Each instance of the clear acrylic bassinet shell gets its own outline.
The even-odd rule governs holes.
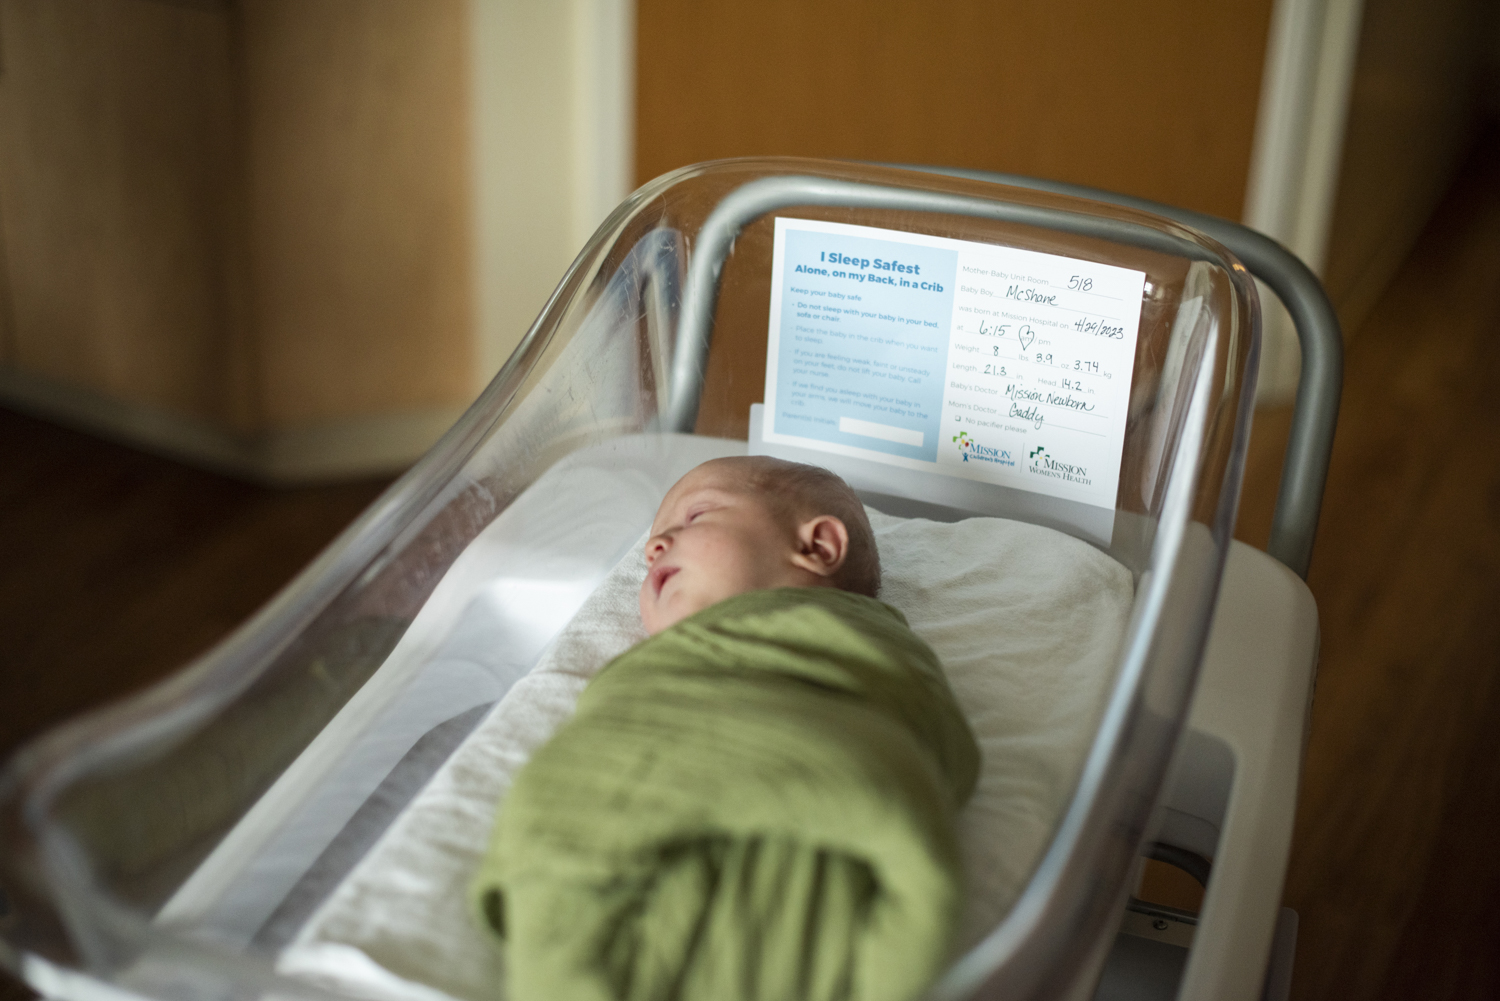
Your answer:
[[[326,814],[332,830],[360,807],[319,787],[314,759],[328,752],[330,723],[371,680],[450,566],[478,534],[562,458],[624,437],[682,433],[745,440],[765,389],[777,217],[1026,250],[1142,273],[1137,332],[1122,411],[1118,485],[1101,530],[1079,531],[1067,499],[972,483],[949,505],[1075,530],[1125,565],[1137,579],[1136,601],[1101,724],[1049,848],[1010,915],[956,965],[937,990],[946,997],[1053,997],[1063,993],[1117,910],[1190,699],[1236,509],[1258,349],[1258,303],[1248,272],[1217,243],[1179,224],[1142,211],[1035,190],[880,166],[760,158],[689,167],[649,183],[618,208],[581,253],[512,357],[455,427],[268,606],[216,648],[159,687],[48,733],[8,763],[0,790],[0,935],[4,960],[60,996],[106,997],[111,986],[154,999],[338,996],[275,971],[276,950],[203,909],[191,914],[169,904],[188,888],[210,896],[252,872],[281,829],[267,811],[268,794]],[[324,847],[314,839],[264,866],[273,875],[311,866]],[[241,853],[233,874],[207,874],[204,860],[225,858],[228,845]],[[882,492],[919,500],[921,491],[893,483]],[[533,656],[547,636],[515,641]]]

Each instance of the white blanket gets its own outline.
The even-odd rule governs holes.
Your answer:
[[[969,892],[960,945],[967,949],[1005,915],[1041,857],[1078,774],[1102,708],[1134,591],[1128,572],[1100,551],[1052,530],[994,518],[948,524],[871,514],[886,573],[882,599],[902,610],[917,633],[936,649],[982,749],[983,763],[977,792],[960,817],[960,835]],[[638,546],[615,567],[531,673],[520,679],[312,918],[278,962],[281,971],[377,999],[492,999],[501,997],[502,956],[466,909],[466,887],[486,846],[493,815],[516,770],[568,715],[587,680],[609,659],[643,637],[635,596],[646,568]]]

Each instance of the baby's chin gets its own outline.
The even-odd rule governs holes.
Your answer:
[[[643,588],[640,598],[641,617],[648,635],[654,635],[669,628],[707,608],[741,592],[704,594],[684,589],[655,596],[650,595],[647,589]]]
[[[694,610],[685,610],[675,607],[665,607],[668,603],[657,600],[653,602],[643,591],[640,602],[640,609],[642,621],[648,635],[654,636],[692,614]]]
[[[701,607],[673,607],[669,610],[658,608],[648,610],[643,603],[642,612],[642,621],[645,626],[647,634],[653,636],[665,630],[690,617],[709,605],[704,603]]]

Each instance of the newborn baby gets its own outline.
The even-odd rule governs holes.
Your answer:
[[[872,531],[858,497],[838,476],[818,467],[763,457],[710,460],[687,474],[666,495],[655,518],[645,554],[649,570],[640,593],[642,620],[651,635],[724,599],[751,591],[782,587],[833,587],[874,598],[880,586],[880,563]]]
[[[930,648],[911,632],[900,613],[876,600],[880,561],[863,507],[846,483],[824,469],[763,457],[714,460],[696,468],[669,490],[653,523],[639,605],[649,638],[605,666],[580,697],[575,715],[521,769],[499,812],[490,853],[473,887],[480,917],[505,941],[507,995],[514,1001],[879,999],[910,1001],[929,985],[947,959],[962,899],[953,816],[975,785],[979,752]]]

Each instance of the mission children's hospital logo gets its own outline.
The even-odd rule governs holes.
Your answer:
[[[1010,450],[997,449],[979,444],[965,432],[961,432],[951,439],[957,444],[964,462],[974,461],[987,462],[1009,467],[1015,467],[1016,462]]]
[[[1028,453],[1029,472],[1084,486],[1092,485],[1087,468],[1081,465],[1061,462],[1049,455],[1044,446],[1038,446]]]

